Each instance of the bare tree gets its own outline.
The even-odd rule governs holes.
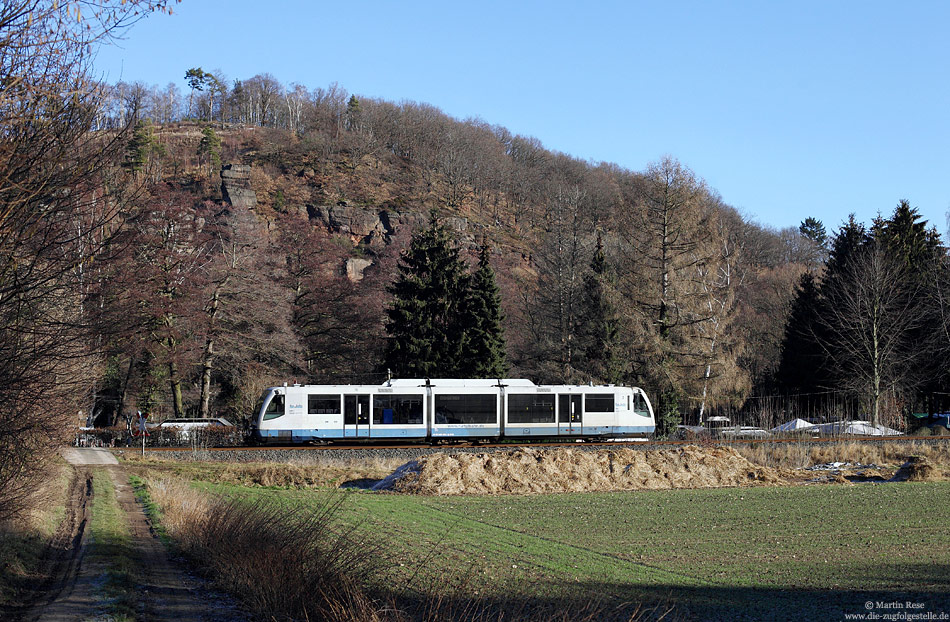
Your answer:
[[[48,448],[66,439],[69,430],[85,420],[76,415],[91,406],[91,380],[97,361],[92,354],[96,344],[89,336],[86,299],[92,276],[86,268],[99,255],[111,234],[123,196],[118,167],[125,141],[122,133],[93,134],[103,90],[85,76],[89,51],[145,6],[138,2],[58,2],[39,0],[12,0],[0,4],[0,166],[0,520],[17,514],[27,504],[33,478],[41,474]]]
[[[920,380],[917,376],[921,363],[932,354],[926,344],[914,342],[908,337],[926,323],[928,310],[924,297],[918,295],[917,279],[910,278],[907,266],[889,255],[878,240],[871,239],[849,258],[840,269],[829,275],[829,280],[821,287],[825,297],[824,312],[821,320],[829,338],[822,341],[840,385],[864,400],[870,409],[871,423],[876,426],[881,421],[881,407],[885,397],[913,388]]]
[[[578,359],[585,347],[579,342],[584,298],[584,273],[590,261],[590,248],[592,244],[592,224],[586,216],[586,192],[578,186],[558,186],[549,207],[549,222],[536,257],[538,275],[535,287],[522,290],[523,311],[532,339],[525,351],[519,354],[519,365],[550,381],[568,382],[585,380],[578,368]]]

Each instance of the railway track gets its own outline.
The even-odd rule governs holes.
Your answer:
[[[413,443],[335,443],[324,445],[285,445],[210,447],[145,447],[145,453],[159,454],[170,452],[208,452],[212,454],[224,452],[323,452],[423,450],[426,454],[441,451],[493,451],[523,448],[570,448],[595,449],[624,448],[648,449],[712,443],[721,446],[796,444],[818,445],[845,442],[865,442],[869,443],[906,442],[938,443],[950,441],[950,436],[929,436],[925,437],[903,436],[848,436],[821,438],[717,439],[707,440],[660,440],[644,439],[624,441],[589,441],[514,443],[484,443],[462,442],[442,444]],[[142,451],[137,448],[129,448],[129,451]]]

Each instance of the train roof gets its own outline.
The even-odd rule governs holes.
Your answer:
[[[484,387],[509,386],[532,387],[536,386],[532,381],[525,379],[392,379],[381,385],[385,387],[415,387],[434,386],[473,387]]]
[[[462,379],[440,378],[393,378],[379,385],[329,384],[307,384],[303,385],[296,383],[290,385],[286,384],[281,387],[269,387],[272,389],[294,387],[319,388],[325,390],[337,390],[341,391],[358,390],[362,391],[372,387],[387,388],[403,388],[401,389],[432,387],[491,388],[502,386],[508,388],[569,390],[574,391],[589,389],[623,389],[636,388],[614,385],[559,384],[553,385],[536,385],[533,381],[526,379]]]

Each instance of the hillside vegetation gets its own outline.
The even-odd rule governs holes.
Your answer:
[[[457,121],[428,106],[357,99],[335,89],[311,93],[296,131],[276,117],[263,128],[234,123],[178,121],[159,126],[139,121],[126,169],[143,185],[142,212],[155,211],[151,229],[164,220],[200,218],[207,239],[199,243],[197,230],[188,241],[193,254],[211,256],[225,265],[218,270],[176,263],[175,270],[190,271],[191,290],[145,292],[135,283],[124,283],[108,300],[118,308],[125,290],[140,292],[133,306],[157,309],[156,300],[172,298],[177,306],[145,319],[165,326],[138,346],[150,361],[145,367],[124,338],[113,352],[105,393],[124,406],[147,398],[149,387],[156,387],[148,408],[175,411],[176,391],[184,391],[183,408],[200,409],[212,397],[214,410],[246,414],[261,385],[278,380],[375,382],[383,378],[384,315],[400,252],[433,211],[455,234],[463,256],[473,265],[481,245],[488,244],[501,292],[510,374],[545,382],[621,382],[645,386],[668,410],[707,414],[711,408],[742,408],[748,396],[769,387],[779,359],[784,317],[797,279],[803,271],[817,269],[824,252],[818,243],[794,231],[774,232],[743,219],[694,173],[673,158],[663,158],[639,174],[606,164],[592,164],[546,150],[539,142],[478,121]],[[219,164],[244,166],[237,181],[225,170],[229,189],[241,185],[254,193],[221,194]],[[118,271],[138,277],[157,270],[156,251]],[[169,245],[166,239],[138,237],[137,247]],[[161,284],[161,274],[145,279]],[[122,334],[142,334],[131,326]]]

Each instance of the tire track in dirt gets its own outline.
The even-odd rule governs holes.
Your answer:
[[[206,589],[203,581],[185,575],[170,558],[166,548],[155,535],[141,505],[135,499],[126,473],[118,467],[110,467],[110,472],[120,506],[126,514],[135,548],[135,557],[139,561],[144,582],[139,588],[142,599],[139,619],[158,622],[191,622],[242,621],[250,619],[224,596]]]
[[[92,563],[88,554],[95,546],[87,531],[93,512],[93,476],[108,477],[115,490],[117,500],[126,517],[133,545],[132,555],[136,563],[135,575],[142,583],[136,587],[139,597],[136,605],[135,620],[143,622],[246,622],[252,618],[237,607],[232,599],[207,588],[206,583],[183,572],[169,556],[165,546],[156,537],[141,506],[135,499],[125,471],[119,466],[100,466],[95,473],[84,466],[77,466],[69,489],[66,516],[47,550],[43,573],[46,577],[26,600],[32,604],[8,613],[11,618],[28,622],[77,622],[104,618],[108,604],[101,601],[108,565],[103,563]]]
[[[86,610],[92,591],[89,586],[79,584],[81,567],[88,549],[87,528],[90,517],[92,494],[92,475],[86,468],[76,468],[70,484],[66,504],[66,514],[55,535],[47,547],[41,572],[46,578],[37,585],[33,593],[24,599],[34,605],[19,612],[13,612],[13,616],[32,622],[46,619],[47,612],[54,615],[74,610]]]

